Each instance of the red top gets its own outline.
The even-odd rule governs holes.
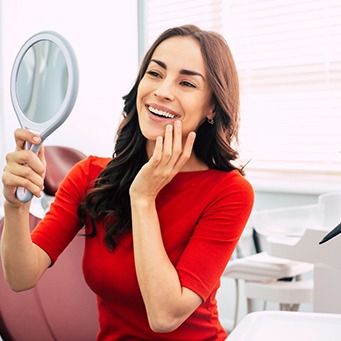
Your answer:
[[[98,341],[139,340],[201,340],[225,340],[227,335],[219,322],[215,295],[220,285],[220,278],[245,226],[253,205],[253,189],[247,180],[236,171],[226,172],[214,170],[181,172],[159,193],[156,204],[165,248],[178,273],[181,285],[192,290],[202,297],[204,301],[192,315],[174,332],[160,334],[154,333],[149,326],[143,300],[139,289],[134,266],[132,233],[127,233],[118,240],[118,245],[112,253],[103,244],[104,229],[102,223],[97,223],[97,237],[86,239],[83,261],[83,273],[90,288],[97,294],[100,326]],[[32,234],[32,240],[48,253],[54,263],[60,254],[82,227],[77,214],[77,209],[87,190],[102,169],[106,166],[110,159],[91,156],[76,165],[62,183],[49,212]],[[90,232],[90,226],[86,226],[86,231]]]

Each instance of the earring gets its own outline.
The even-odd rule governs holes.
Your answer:
[[[214,118],[213,117],[211,118],[207,118],[207,122],[211,125],[214,125]]]

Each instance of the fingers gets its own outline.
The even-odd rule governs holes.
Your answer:
[[[8,169],[7,166],[5,166],[2,179],[4,186],[4,194],[6,199],[11,202],[16,201],[15,196],[16,189],[19,187],[23,187],[30,191],[34,196],[40,197],[43,189],[44,188],[43,183],[43,179],[33,173],[27,176],[27,175],[23,176],[19,171],[17,174]],[[26,167],[28,169],[30,168]]]
[[[192,151],[196,134],[192,132],[187,136],[184,147],[183,146],[182,125],[181,121],[175,121],[174,126],[170,125],[166,126],[164,138],[160,137],[156,140],[156,143],[153,155],[151,161],[155,167],[158,166],[166,168],[173,171],[178,172],[188,160],[190,158]]]
[[[7,154],[6,159],[7,164],[4,169],[3,176],[3,180],[4,186],[13,187],[17,187],[21,186],[24,187],[36,196],[40,196],[40,192],[43,190],[44,186],[45,164],[31,151],[27,150],[23,150]]]
[[[37,134],[25,129],[19,128],[20,129],[16,129],[14,134],[16,145],[16,150],[21,150],[25,149],[25,143],[33,144],[37,145],[41,143],[42,142],[41,137]]]
[[[170,125],[166,127],[164,137],[158,136],[156,140],[154,150],[152,155],[148,162],[139,171],[132,184],[129,192],[132,197],[141,199],[146,198],[155,200],[156,197],[162,188],[169,183],[172,179],[184,166],[191,156],[194,142],[196,136],[194,132],[189,133],[183,146],[183,136],[181,122],[175,122],[174,126]]]
[[[15,130],[16,151],[19,153],[12,153],[8,154],[7,159],[7,163],[13,162],[14,163],[18,163],[21,165],[27,165],[31,167],[37,174],[43,175],[45,170],[46,163],[44,153],[44,148],[41,144],[38,154],[38,159],[34,153],[26,149],[30,149],[25,147],[26,142],[30,145],[38,145],[42,143],[41,137],[37,134],[25,129],[20,128]]]
[[[148,163],[151,167],[152,168],[156,168],[160,163],[162,159],[163,143],[163,137],[159,136],[158,136],[156,140],[156,141],[153,153]]]
[[[45,156],[44,145],[41,145],[41,146],[38,153],[38,157],[40,160],[43,166],[43,176],[45,176],[46,166],[46,161]]]
[[[42,154],[41,159],[30,150],[23,150],[7,154],[6,157],[7,167],[15,174],[21,176],[30,176],[31,171],[32,171],[40,176],[43,176],[45,171],[45,158]]]
[[[38,155],[30,150],[25,149],[25,143],[38,145],[42,142],[40,136],[34,133],[24,129],[18,129],[15,131],[16,151],[13,152],[6,155],[6,165],[4,168],[2,179],[4,186],[4,192],[5,196],[8,201],[15,202],[15,192],[17,187],[24,187],[34,195],[39,197],[44,187],[44,180],[46,165],[44,154],[44,149],[41,145]]]
[[[183,140],[182,133],[182,122],[180,121],[176,121],[174,125],[174,130],[173,149],[173,155],[177,158],[180,156],[183,151],[182,148],[182,138]]]
[[[173,126],[171,125],[167,125],[166,127],[162,155],[162,160],[161,160],[164,165],[167,165],[173,155]]]
[[[182,155],[184,159],[188,160],[191,155],[193,149],[194,143],[196,137],[196,133],[194,132],[190,132],[186,140],[186,142],[183,150]]]

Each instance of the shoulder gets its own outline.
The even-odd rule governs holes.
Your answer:
[[[97,176],[107,165],[111,160],[111,158],[107,158],[90,155],[86,159],[82,160],[75,165],[72,170],[72,173],[85,174],[86,174],[90,177]]]
[[[210,169],[206,172],[208,173],[210,177],[214,178],[219,181],[240,184],[249,184],[248,180],[246,179],[244,175],[241,174],[238,170],[226,171],[217,170],[213,169]]]
[[[239,171],[235,170],[229,172],[211,169],[205,171],[189,172],[178,173],[175,179],[175,182],[178,182],[187,187],[194,187],[199,189],[205,189],[206,192],[211,190],[219,192],[230,192],[236,190],[248,193],[253,195],[253,189],[250,183]]]
[[[183,172],[177,174],[168,188],[167,191],[173,194],[184,192],[196,198],[203,197],[210,202],[217,202],[223,200],[229,202],[240,202],[252,206],[254,199],[254,191],[251,184],[239,171],[235,170],[227,172],[213,169],[210,169],[205,171]]]
[[[231,188],[239,189],[239,191],[244,191],[253,195],[253,188],[251,184],[239,171],[235,170],[228,172],[221,171],[217,170],[211,170],[212,175],[211,176],[217,180],[215,181],[224,188],[229,187],[227,188],[233,189]]]
[[[243,204],[249,203],[252,207],[254,200],[254,192],[253,188],[251,184],[240,172],[236,170],[228,172],[221,171],[217,170],[209,170],[209,181],[206,186],[210,186],[215,194],[223,197],[234,198],[234,201],[238,202],[239,201],[245,203]]]
[[[83,191],[87,189],[90,184],[97,178],[99,174],[106,166],[110,162],[111,158],[107,158],[99,157],[91,155],[80,161],[73,166],[67,175],[64,179],[62,183],[61,188],[68,191],[73,188],[82,195]]]

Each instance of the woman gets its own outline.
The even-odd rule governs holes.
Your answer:
[[[45,166],[43,148],[37,157],[32,152],[23,150],[24,142],[39,143],[41,138],[28,131],[19,129],[15,132],[17,151],[8,154],[3,176],[5,203],[5,226],[2,239],[2,256],[5,275],[11,287],[18,291],[33,287],[84,225],[86,233],[86,241],[83,264],[84,276],[90,288],[97,294],[100,326],[98,340],[224,340],[227,336],[219,321],[215,296],[220,283],[220,278],[247,222],[253,203],[253,189],[233,162],[238,155],[231,145],[237,140],[239,113],[239,98],[237,73],[228,46],[219,34],[200,30],[192,24],[167,30],[159,36],[144,58],[135,84],[129,94],[125,96],[124,117],[118,131],[113,158],[107,159],[91,156],[74,167],[62,183],[49,212],[31,235],[27,229],[29,205],[18,202],[15,197],[15,188],[22,185],[38,197],[43,189]],[[26,163],[29,167],[20,166]]]

